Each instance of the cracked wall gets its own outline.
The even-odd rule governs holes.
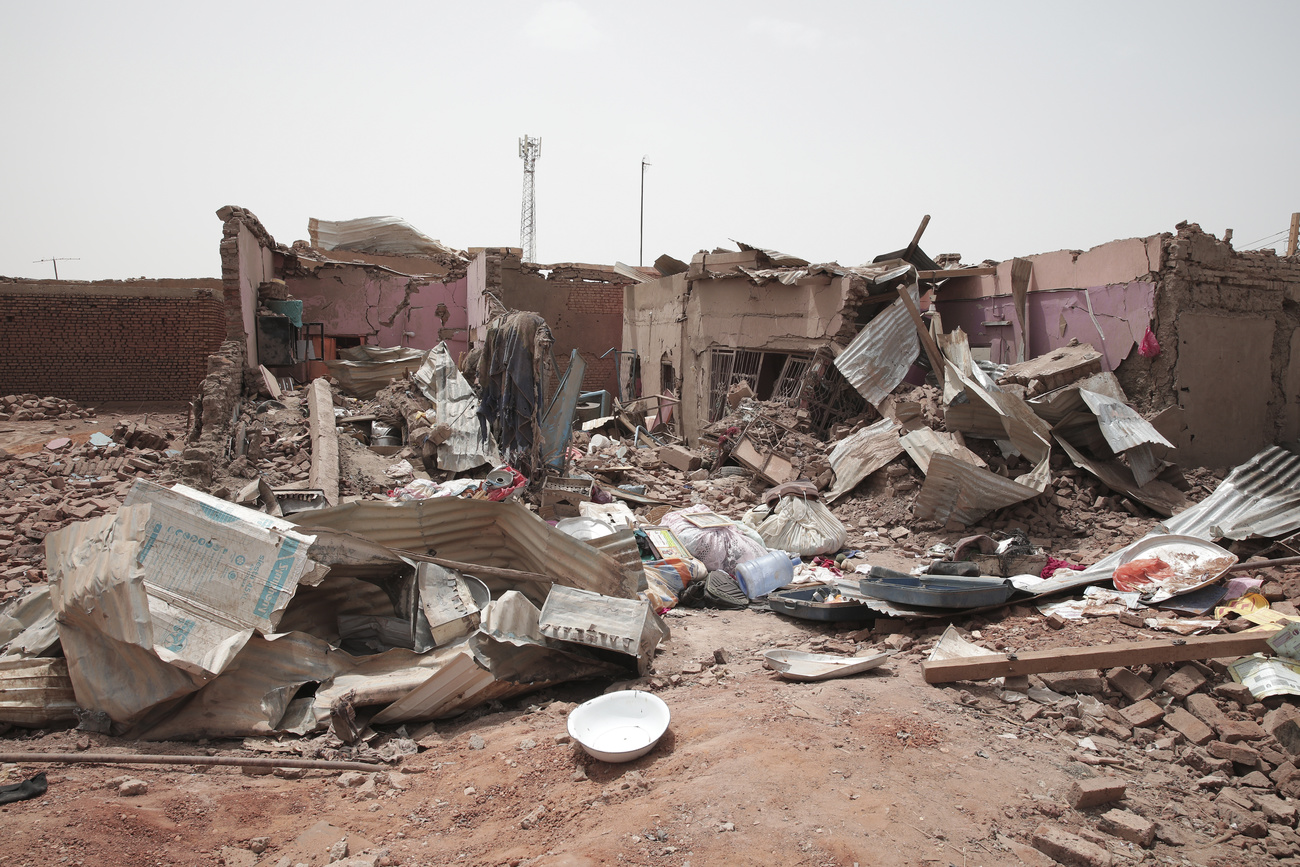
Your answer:
[[[284,278],[290,296],[303,301],[303,322],[321,322],[326,336],[362,336],[370,345],[403,346],[429,350],[445,339],[454,358],[458,358],[468,349],[466,293],[467,280],[463,277],[445,284],[435,278],[412,276],[370,265],[338,262],[309,262],[302,260],[297,273],[287,273]]]
[[[244,343],[246,364],[251,368],[258,365],[255,317],[258,305],[258,286],[274,277],[276,253],[281,250],[254,214],[238,206],[226,206],[215,212],[223,224],[223,235],[219,248],[227,316],[227,339]]]

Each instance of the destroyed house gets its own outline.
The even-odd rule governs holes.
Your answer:
[[[226,290],[227,314],[232,336],[246,338],[249,366],[264,365],[276,374],[304,382],[330,372],[327,362],[367,360],[357,350],[364,346],[427,350],[445,340],[456,358],[466,351],[466,262],[462,254],[426,237],[396,217],[378,217],[336,222],[311,219],[309,226],[310,241],[297,241],[290,247],[277,244],[254,215],[242,208],[226,207],[217,212],[223,222],[222,277]]]
[[[679,432],[692,443],[706,425],[725,414],[728,393],[740,385],[760,400],[785,399],[807,410],[811,426],[824,432],[834,421],[859,414],[866,406],[864,399],[830,363],[861,329],[900,296],[891,287],[874,282],[903,264],[899,259],[849,269],[833,263],[814,265],[795,257],[742,245],[742,252],[697,253],[687,270],[625,288],[624,346],[635,355],[635,367],[628,375],[639,382],[640,395],[671,394],[681,399]],[[916,350],[914,331],[902,337]]]
[[[1159,428],[1174,443],[1187,466],[1233,467],[1269,444],[1296,441],[1300,427],[1300,260],[1279,257],[1271,249],[1243,252],[1186,222],[1175,232],[1109,242],[1086,251],[1064,250],[1005,261],[940,283],[935,306],[945,331],[961,328],[968,336],[973,356],[1001,364],[1046,357],[1076,341],[1099,351],[1099,371],[1113,371],[1129,400],[1143,415],[1161,414]],[[1047,382],[1027,383],[1030,398],[1046,389]]]

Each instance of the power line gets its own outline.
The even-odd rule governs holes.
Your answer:
[[[1250,242],[1242,247],[1243,250],[1248,250],[1253,248],[1257,245],[1265,245],[1289,233],[1289,228],[1255,241]]]
[[[53,263],[55,280],[58,280],[57,261],[79,261],[79,257],[57,257],[55,258],[50,258],[37,260],[33,260],[33,263],[49,262]]]

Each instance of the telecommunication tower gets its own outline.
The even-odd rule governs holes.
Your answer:
[[[520,240],[523,262],[536,262],[536,234],[534,180],[536,162],[540,155],[541,138],[526,136],[519,139],[519,157],[524,160],[523,192],[520,227]]]

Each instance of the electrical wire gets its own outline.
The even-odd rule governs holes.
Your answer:
[[[1249,250],[1254,248],[1258,245],[1266,245],[1270,243],[1275,243],[1277,239],[1288,234],[1290,230],[1288,228],[1256,241],[1250,242],[1242,247],[1243,250]]]

